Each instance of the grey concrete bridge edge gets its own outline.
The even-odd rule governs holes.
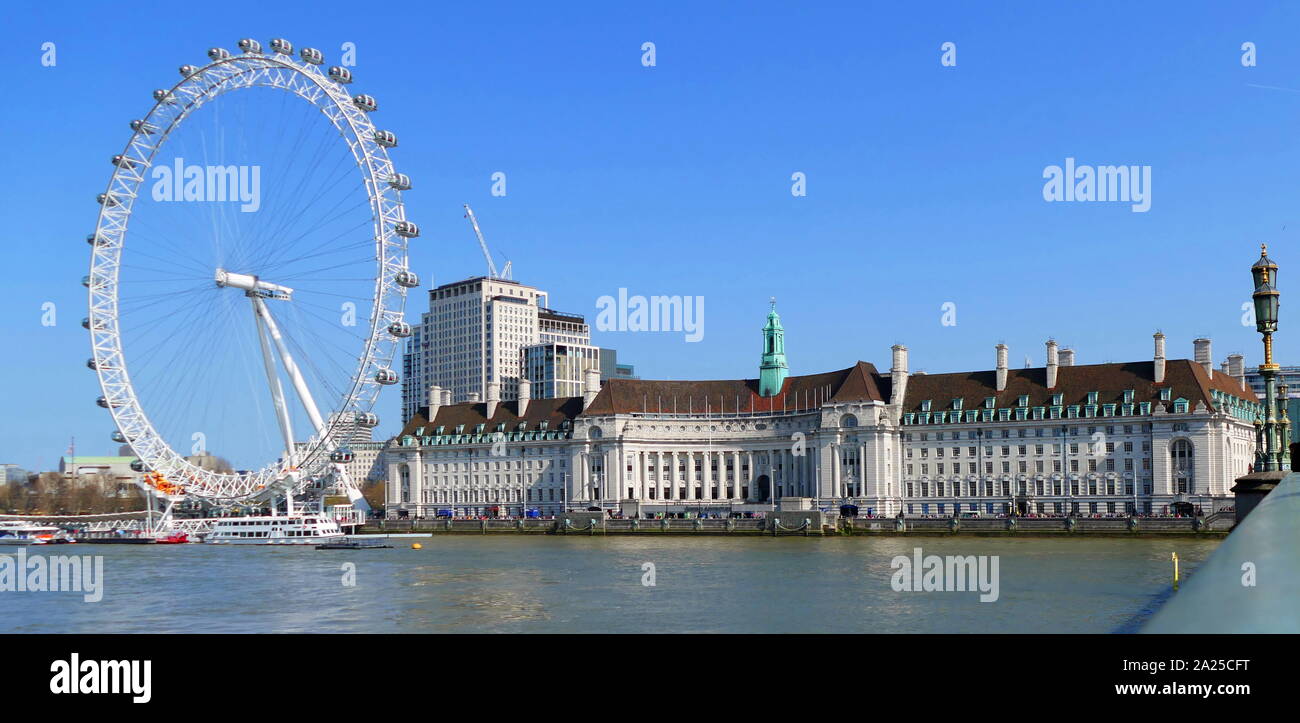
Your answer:
[[[1300,474],[1291,473],[1255,508],[1200,566],[1182,587],[1152,618],[1142,632],[1147,633],[1300,633],[1300,508]],[[1249,586],[1248,570],[1253,565],[1255,583]]]

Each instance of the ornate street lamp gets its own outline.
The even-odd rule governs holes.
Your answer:
[[[1278,266],[1268,257],[1266,245],[1261,244],[1261,258],[1250,268],[1254,284],[1253,298],[1257,330],[1263,335],[1264,361],[1258,368],[1264,382],[1265,396],[1262,417],[1255,420],[1257,446],[1256,459],[1251,473],[1238,479],[1233,489],[1236,497],[1236,516],[1239,524],[1290,470],[1291,464],[1289,449],[1289,423],[1285,409],[1285,398],[1279,404],[1279,394],[1286,395],[1286,386],[1278,387],[1277,378],[1279,367],[1272,357],[1272,336],[1278,329],[1279,295],[1277,284]]]
[[[1278,266],[1267,255],[1266,245],[1261,244],[1261,256],[1251,269],[1255,289],[1252,296],[1255,310],[1257,330],[1263,335],[1264,351],[1264,363],[1260,365],[1259,371],[1265,385],[1265,406],[1263,424],[1257,426],[1263,439],[1257,439],[1256,471],[1268,471],[1289,470],[1290,464],[1288,446],[1289,440],[1282,438],[1284,413],[1279,414],[1277,375],[1280,366],[1273,361],[1272,348],[1272,335],[1278,330],[1279,292],[1277,288]]]

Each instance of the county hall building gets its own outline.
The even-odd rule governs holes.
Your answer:
[[[758,378],[708,381],[601,380],[596,371],[587,371],[583,396],[532,399],[528,379],[520,379],[517,398],[502,402],[499,384],[488,382],[486,400],[452,403],[449,391],[436,386],[385,450],[389,516],[520,515],[531,509],[544,516],[592,506],[640,513],[726,514],[769,511],[781,498],[800,497],[824,508],[851,502],[864,514],[894,515],[1210,513],[1232,504],[1231,487],[1253,461],[1261,404],[1246,382],[1242,356],[1234,355],[1215,370],[1208,339],[1194,341],[1194,359],[1165,359],[1165,337],[1157,332],[1151,360],[1075,366],[1073,351],[1047,341],[1045,367],[1009,369],[1007,346],[998,344],[992,370],[942,374],[908,373],[908,349],[894,345],[888,373],[863,360],[841,370],[789,377],[781,323],[774,307],[767,316]]]

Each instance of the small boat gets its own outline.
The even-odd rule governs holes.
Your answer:
[[[189,542],[188,534],[184,532],[176,531],[163,534],[159,534],[155,539],[155,544],[181,544]]]
[[[76,541],[65,531],[58,527],[41,525],[23,521],[0,521],[0,545],[35,545],[72,543]]]
[[[314,549],[321,550],[356,549],[392,549],[393,545],[383,544],[385,540],[381,538],[372,540],[354,539],[344,539],[337,541],[331,541],[316,545]]]

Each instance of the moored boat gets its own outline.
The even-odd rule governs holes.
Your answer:
[[[77,541],[65,531],[58,527],[45,525],[41,525],[25,521],[0,521],[0,545],[34,545],[71,543]]]
[[[315,545],[331,542],[340,542],[346,540],[338,523],[321,513],[303,513],[292,515],[220,518],[214,521],[212,531],[203,539],[206,544]]]

